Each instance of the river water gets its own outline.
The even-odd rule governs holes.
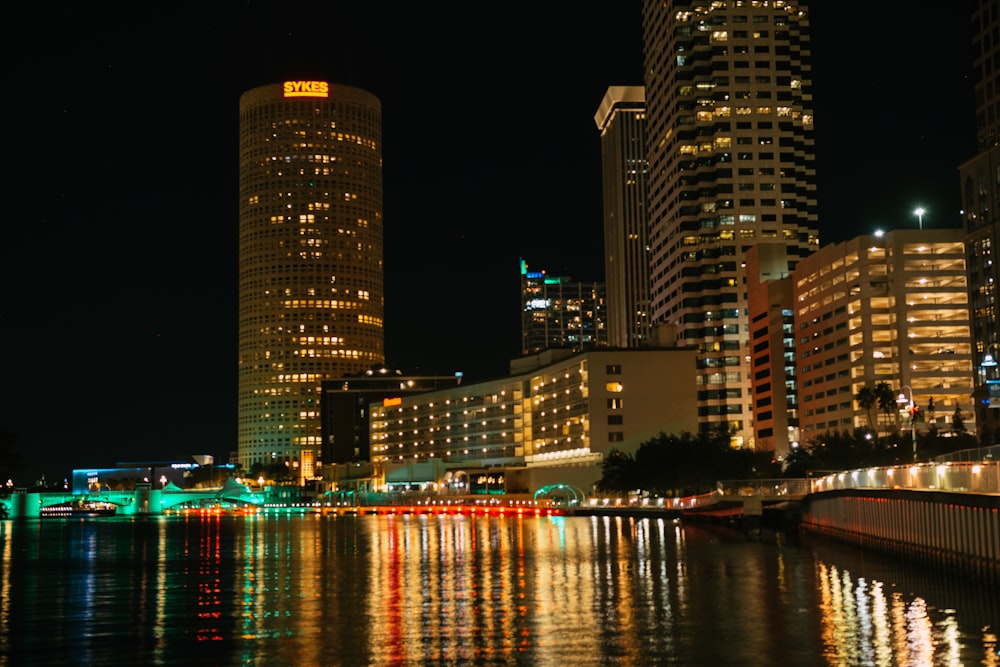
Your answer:
[[[765,532],[759,540],[722,526],[678,525],[664,519],[439,515],[356,516],[190,515],[186,517],[57,519],[0,522],[0,666],[113,665],[353,666],[468,665],[650,666],[979,665],[999,667],[1000,591],[970,579],[899,562],[879,554],[820,539]]]

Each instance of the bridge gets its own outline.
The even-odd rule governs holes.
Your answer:
[[[0,503],[8,518],[39,518],[51,510],[83,503],[115,507],[117,515],[159,515],[185,508],[261,506],[264,501],[261,495],[252,491],[245,485],[230,479],[221,487],[194,489],[182,489],[171,483],[160,489],[153,489],[150,484],[137,484],[135,489],[121,490],[107,490],[86,494],[75,494],[69,491],[43,492],[36,493],[18,490]]]

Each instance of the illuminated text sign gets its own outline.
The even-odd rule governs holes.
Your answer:
[[[285,81],[283,84],[283,91],[284,97],[316,97],[327,98],[329,94],[329,84],[324,81]]]

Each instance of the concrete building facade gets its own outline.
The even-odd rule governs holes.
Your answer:
[[[943,433],[954,429],[956,412],[966,430],[974,427],[972,369],[973,365],[965,258],[961,229],[898,230],[881,235],[866,235],[825,247],[800,262],[792,274],[800,421],[803,441],[813,439],[827,431],[851,432],[862,427],[884,433],[911,427],[909,414],[895,406],[889,412],[876,408],[869,414],[854,400],[861,389],[883,383],[919,407],[918,432],[932,427]]]
[[[602,172],[604,259],[605,280],[607,292],[607,325],[609,346],[619,348],[642,347],[651,343],[651,329],[648,228],[646,212],[647,174],[644,89],[640,86],[611,86],[607,91],[595,115],[595,122],[600,133]]]
[[[603,457],[613,449],[629,452],[660,433],[676,434],[697,432],[694,390],[695,350],[670,349],[566,351],[551,350],[512,362],[510,377],[399,397],[398,402],[370,404],[372,460],[386,487],[431,485],[460,486],[470,493],[532,493],[547,484],[566,483],[586,491],[600,479]]]
[[[783,247],[778,244],[752,247],[747,253],[748,295],[752,377],[752,394],[755,414],[754,425],[754,449],[774,451],[777,458],[784,459],[801,441],[798,413],[798,370],[796,354],[794,311],[792,293],[792,280],[787,271],[787,260]]]
[[[369,403],[382,401],[384,406],[390,405],[406,394],[420,393],[461,384],[463,374],[459,373],[448,376],[428,376],[406,375],[399,371],[380,366],[352,376],[322,381],[321,409],[323,442],[322,457],[325,479],[331,466],[371,461]]]

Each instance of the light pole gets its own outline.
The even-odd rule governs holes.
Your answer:
[[[980,365],[983,374],[983,378],[987,393],[987,401],[993,398],[990,391],[992,384],[1000,383],[1000,380],[993,380],[991,377],[998,364],[998,360],[990,351],[999,346],[996,343],[988,345],[984,357]]]
[[[913,395],[912,388],[908,386],[904,386],[897,398],[897,403],[902,408],[906,408],[910,415],[911,434],[913,453],[913,460],[917,461],[917,448],[916,431]]]
[[[996,379],[992,378],[998,365],[998,359],[990,352],[999,345],[994,343],[987,346],[985,355],[980,365],[983,377],[983,388],[985,396],[981,399],[981,404],[987,408],[995,408],[1000,407],[1000,378]],[[983,409],[977,416],[977,430],[984,444],[995,444],[999,432],[997,419],[989,417],[994,414],[992,409]],[[980,427],[978,417],[982,417],[982,424]]]
[[[913,213],[918,217],[918,221],[919,229],[923,230],[922,229],[922,218],[926,211],[923,207],[918,207]]]
[[[987,349],[987,351],[980,365],[983,370],[984,375],[984,379],[989,380],[992,369],[998,367],[998,361],[990,351],[995,348],[998,344],[991,344]]]

